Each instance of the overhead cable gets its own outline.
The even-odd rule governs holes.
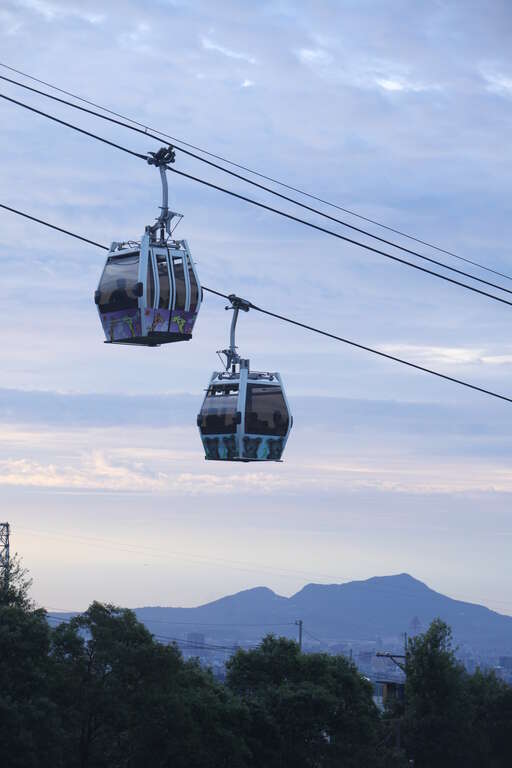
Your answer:
[[[360,228],[286,195],[282,194],[271,188],[223,167],[218,164],[178,146],[174,148],[186,155],[266,192],[326,219],[334,222],[379,242],[397,249],[452,272],[463,276],[493,288],[512,294],[512,290],[493,282],[484,279],[460,269],[451,266],[441,261],[437,260],[394,242],[378,236],[364,229]],[[142,129],[55,96],[0,75],[0,79],[45,97],[101,119],[147,136],[160,142],[161,137]]]
[[[512,302],[508,300],[457,280],[371,246],[309,221],[263,203],[251,198],[218,185],[196,176],[178,170],[170,166],[166,166],[167,170],[233,197],[308,227],[357,246],[376,254],[381,255],[389,259],[463,288],[501,303],[512,306]],[[140,159],[147,161],[147,156],[127,148],[68,122],[0,93],[0,97],[19,106],[71,129],[88,136]],[[478,278],[468,275],[471,279],[480,280]]]
[[[192,640],[167,636],[149,632],[160,644],[170,644],[170,643],[183,646],[185,650],[224,651],[233,653],[240,649],[235,646],[227,646],[210,643],[197,643]],[[79,613],[70,619],[61,617],[57,615],[47,614],[46,617],[47,621],[53,621],[59,624],[71,624],[74,619],[79,618],[83,615]],[[142,622],[148,631],[150,631],[145,623],[146,622]],[[148,624],[152,622],[148,619]]]
[[[465,381],[439,372],[368,346],[309,325],[285,316],[257,306],[249,301],[250,308],[256,311],[282,321],[340,342],[392,361],[440,378],[500,400],[512,403],[512,398],[475,385]],[[62,232],[82,241],[86,240],[104,250],[109,250],[106,246],[96,243],[73,233],[63,230],[49,223],[38,220],[39,223]],[[225,299],[229,300],[231,295],[203,286],[203,290]],[[5,209],[28,218],[34,218],[11,207],[1,205]]]
[[[128,154],[132,155],[140,159],[147,160],[146,156],[129,149],[117,143],[110,141],[105,138],[81,128],[73,124],[58,118],[24,103],[7,96],[4,94],[0,94],[0,98],[1,98],[24,108],[59,124],[72,129],[82,134],[118,149]]]
[[[383,256],[389,259],[448,282],[504,304],[512,306],[512,302],[508,300],[490,293],[409,261],[388,253],[369,245],[345,236],[309,221],[272,207],[248,197],[200,178],[176,169],[167,165],[167,170],[194,181],[261,208],[277,214],[283,217],[362,248],[369,251]]]
[[[494,269],[475,261],[461,256],[453,252],[371,218],[339,205],[255,170],[214,153],[164,132],[146,125],[115,111],[48,82],[35,77],[1,62],[0,66],[8,70],[47,87],[129,122],[142,129],[142,132],[149,136],[149,131],[159,134],[159,138],[164,137],[174,142],[198,151],[203,154],[240,169],[304,196],[391,232],[486,271],[512,281],[512,276]],[[22,84],[11,81],[23,87],[27,87]],[[49,97],[49,94],[42,94]]]
[[[82,241],[103,249],[109,250],[107,247],[102,245],[97,242],[76,234],[68,230],[52,224],[14,208],[11,207],[4,204],[0,204],[0,208],[4,209],[47,227],[55,230]]]

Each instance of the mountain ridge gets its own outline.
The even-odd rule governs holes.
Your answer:
[[[476,651],[485,650],[512,654],[512,617],[504,615],[478,604],[454,599],[435,591],[423,582],[406,573],[402,573],[336,584],[308,583],[290,597],[283,596],[264,586],[249,588],[195,607],[147,606],[135,608],[136,615],[154,632],[163,633],[163,624],[171,634],[201,631],[211,638],[227,637],[226,633],[234,639],[257,637],[268,631],[295,636],[295,620],[302,619],[306,628],[326,642],[337,642],[345,640],[374,641],[380,638],[393,637],[407,631],[413,618],[418,616],[423,630],[438,616],[452,627],[455,642],[471,646]]]

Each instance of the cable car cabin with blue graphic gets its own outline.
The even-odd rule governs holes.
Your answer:
[[[199,311],[201,302],[201,288],[186,240],[167,240],[155,241],[150,231],[146,231],[140,245],[113,243],[95,295],[95,299],[107,342],[114,343],[152,346],[191,339],[193,327]]]
[[[280,461],[292,424],[292,418],[279,374],[249,371],[249,360],[240,360],[240,370],[213,373],[197,422],[200,432],[207,460],[256,461]]]

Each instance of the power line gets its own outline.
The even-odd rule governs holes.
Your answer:
[[[244,201],[255,206],[281,216],[290,220],[362,248],[370,252],[381,255],[389,259],[435,277],[506,305],[512,306],[512,301],[500,297],[404,259],[343,235],[332,230],[263,203],[241,194],[200,178],[168,166],[165,166],[167,170],[233,197]],[[138,158],[147,161],[147,157],[98,135],[80,128],[75,125],[44,112],[5,95],[0,93],[0,97],[39,115],[47,118],[57,123],[81,133]],[[469,279],[480,280],[468,274]]]
[[[142,554],[145,559],[160,559],[164,558],[168,561],[170,556],[179,559],[189,560],[195,564],[199,563],[233,568],[234,570],[261,574],[263,572],[273,576],[281,575],[299,576],[305,578],[315,578],[344,579],[339,573],[335,575],[316,572],[307,572],[284,568],[269,568],[258,563],[215,558],[184,552],[127,542],[119,542],[109,539],[80,535],[74,535],[44,531],[18,526],[18,529],[30,534],[41,535],[56,539],[81,541],[100,548],[104,546],[109,547],[110,551],[114,550],[131,554]]]
[[[145,625],[160,624],[175,626],[205,627],[212,628],[222,627],[239,628],[282,627],[287,626],[294,626],[295,622],[260,622],[256,623],[238,622],[205,622],[200,620],[194,621],[177,621],[173,619],[158,619],[151,616],[142,616],[140,612],[147,609],[141,608],[131,608],[136,615],[139,611],[141,618],[138,617]],[[57,615],[62,614],[73,614],[77,615],[81,612],[46,606],[46,609]]]
[[[479,392],[506,402],[512,403],[512,398],[475,385],[465,381],[414,363],[371,347],[303,323],[274,312],[261,308],[248,301],[251,309],[304,329],[335,340],[370,353],[451,382],[472,390]],[[218,291],[204,286],[203,290],[230,301],[230,295]],[[27,215],[14,209],[3,206],[13,212],[25,216]],[[85,239],[73,233],[65,232],[78,239]],[[47,226],[55,228],[52,224],[42,222]],[[109,250],[104,246],[96,244],[104,250]],[[502,299],[497,299],[506,302]]]
[[[512,281],[510,275],[491,268],[473,260],[463,257],[451,251],[409,234],[366,216],[293,186],[207,150],[137,121],[120,113],[57,86],[0,62],[0,66],[8,70],[47,87],[115,116],[123,119],[142,129],[142,133],[149,135],[150,130],[158,134],[159,138],[164,137],[178,144],[189,147],[209,156],[259,177],[321,203],[401,236],[486,271]],[[27,88],[27,86],[10,80],[18,85]],[[42,94],[47,96],[51,98],[50,94]]]
[[[338,586],[346,586],[350,584],[358,584],[363,585],[366,581],[350,577],[316,572],[298,571],[282,568],[270,568],[254,562],[250,563],[252,569],[245,567],[245,561],[239,561],[216,558],[206,558],[190,553],[186,553],[128,542],[120,542],[110,539],[74,534],[74,535],[37,530],[17,525],[17,529],[30,534],[41,535],[54,539],[74,540],[82,542],[87,542],[89,546],[109,545],[111,551],[115,550],[130,553],[141,553],[146,557],[151,557],[147,552],[159,554],[169,559],[169,555],[181,557],[186,556],[194,562],[200,561],[215,565],[228,566],[240,571],[252,570],[261,573],[298,575],[307,578],[321,578],[343,580]],[[147,622],[182,625],[199,626],[264,626],[295,626],[295,621],[280,623],[261,623],[249,624],[217,622],[190,622],[164,621],[151,618]],[[379,584],[371,588],[379,593],[399,595],[416,599],[418,594],[413,591],[394,586],[383,586]],[[512,609],[512,602],[499,600],[488,597],[480,597],[487,603],[493,603],[502,605]],[[77,610],[45,606],[48,610],[65,614],[80,614]],[[475,604],[472,598],[462,595],[461,597],[449,598],[456,601]]]
[[[512,290],[451,266],[406,247],[381,237],[328,214],[261,184],[217,164],[183,148],[176,147],[177,150],[191,157],[275,196],[313,213],[373,239],[379,242],[397,249],[445,269],[496,289],[512,294]],[[99,118],[149,137],[161,142],[161,137],[136,127],[86,108],[18,82],[4,76],[0,75],[0,79],[50,99]],[[18,105],[29,107],[21,102],[13,100]],[[63,123],[70,128],[70,123]],[[37,110],[37,114],[43,114]]]
[[[305,629],[304,628],[304,633],[309,637],[314,640],[320,643],[323,643],[324,641],[312,634],[309,630]]]
[[[233,646],[228,646],[206,643],[197,643],[194,641],[182,638],[177,638],[159,634],[151,633],[152,636],[159,641],[165,641],[168,643],[173,643],[184,646],[186,650],[198,650],[221,651],[228,651],[233,653],[237,651],[239,647]],[[84,614],[78,614],[71,619],[62,618],[48,613],[46,617],[48,621],[54,621],[60,624],[70,624],[74,618],[80,618],[80,616]],[[145,626],[146,626],[144,622],[140,622]]]

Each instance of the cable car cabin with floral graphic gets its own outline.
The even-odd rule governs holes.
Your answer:
[[[229,348],[221,351],[226,358],[226,370],[212,374],[197,421],[207,460],[249,461],[280,461],[286,444],[293,421],[279,373],[250,371],[249,360],[240,358],[235,343],[235,332],[240,309],[246,312],[253,306],[249,302],[231,294],[228,298],[234,311],[232,319]]]
[[[107,342],[151,346],[191,339],[193,327],[201,305],[201,288],[186,240],[172,240],[152,242],[151,232],[146,232],[139,246],[113,243],[111,247],[95,298]]]
[[[266,461],[280,461],[292,424],[292,420],[279,373],[263,373],[249,370],[249,360],[240,360],[240,371],[213,373],[197,422],[205,451],[205,458],[211,460]]]
[[[172,220],[177,217],[179,221],[183,217],[168,208],[168,186],[166,174],[167,166],[175,160],[173,147],[169,146],[148,154],[147,161],[159,169],[162,186],[162,203],[159,216],[154,224],[147,227],[140,243],[112,243],[95,297],[96,302],[107,342],[114,343],[152,346],[191,339],[193,327],[199,311],[202,298],[202,291],[186,240],[173,240]]]

